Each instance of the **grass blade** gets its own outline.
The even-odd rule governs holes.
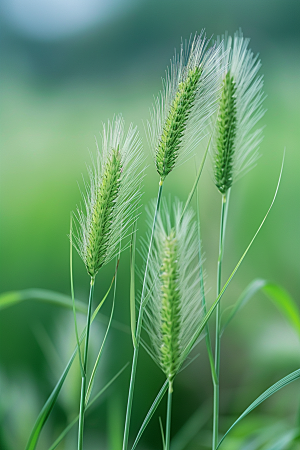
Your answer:
[[[201,235],[200,222],[199,202],[199,198],[198,189],[196,191],[197,217],[198,233],[198,248],[200,267],[200,275],[199,273],[201,291],[202,297],[203,311],[205,315],[207,312],[205,293],[204,281],[202,263]],[[209,327],[206,323],[205,329],[205,333],[206,345],[210,366],[213,384],[217,382],[217,375],[215,370],[214,357],[213,357],[211,341]]]
[[[16,291],[11,291],[0,294],[0,310],[4,309],[22,302],[28,300],[38,300],[43,302],[48,303],[67,308],[72,309],[72,300],[69,296],[56,292],[48,290],[40,289],[28,289]],[[87,308],[86,303],[76,300],[75,302],[76,310],[79,312],[86,314]]]
[[[239,310],[241,310],[253,296],[265,286],[266,280],[260,279],[255,279],[246,287],[238,299],[234,307],[225,323],[222,328],[221,334],[221,336],[229,324],[233,319]]]
[[[107,390],[110,386],[121,374],[127,367],[129,363],[127,363],[103,388],[102,388],[92,400],[91,400],[86,408],[87,411],[97,399]],[[77,416],[65,429],[56,440],[48,450],[54,450],[60,443],[67,434],[71,429],[78,421],[79,417],[79,415],[77,415]]]
[[[285,315],[287,319],[294,328],[300,337],[300,313],[296,303],[294,300],[284,288],[274,283],[268,282],[263,288],[262,290],[266,296],[267,296],[274,302],[281,312]]]
[[[163,446],[163,450],[165,449],[165,442],[164,431],[162,421],[160,416],[159,418],[159,422],[161,434],[162,442]]]
[[[235,274],[242,263],[249,250],[262,227],[266,220],[271,210],[276,198],[278,191],[281,179],[283,168],[284,158],[283,160],[280,173],[277,185],[273,199],[268,210],[261,223],[249,244],[226,282],[217,298],[199,325],[198,329],[196,330],[189,343],[183,351],[182,355],[184,360],[186,358],[197,341],[206,324],[213,313],[223,295]]]
[[[107,337],[111,324],[114,311],[116,292],[117,277],[115,273],[114,280],[115,280],[113,297],[111,313],[110,316],[106,331],[95,363],[92,372],[86,393],[85,401],[85,405],[87,406],[91,393],[97,368],[99,364],[102,353]]]
[[[30,436],[28,443],[27,442],[26,450],[35,450],[40,433],[50,414],[53,408],[68,373],[71,367],[77,353],[77,346],[71,357],[64,371],[55,387],[47,401],[43,407],[36,421]],[[82,335],[82,341],[84,336]]]
[[[236,425],[246,416],[253,410],[272,395],[278,391],[292,382],[300,378],[300,368],[280,380],[274,384],[269,388],[254,401],[239,417],[227,431],[220,441],[217,447],[218,449],[221,444],[228,434],[233,428]]]
[[[131,330],[132,338],[134,349],[137,346],[135,334],[136,332],[136,320],[135,297],[135,261],[136,239],[136,231],[137,223],[135,223],[133,232],[131,237],[130,256],[130,308]]]
[[[262,291],[278,308],[284,315],[288,321],[293,327],[300,337],[300,313],[296,303],[286,290],[279,285],[263,279],[254,279],[243,292],[237,301],[230,315],[226,321],[222,329],[222,333],[235,316],[248,302],[258,291]]]
[[[32,288],[18,291],[10,291],[0,294],[0,310],[10,307],[27,300],[36,300],[57,306],[60,306],[68,309],[72,309],[72,298],[66,295],[54,291]],[[127,334],[130,334],[130,327],[118,321],[113,320],[111,326],[114,328]],[[85,314],[87,313],[87,305],[83,302],[75,300],[76,311]],[[103,302],[97,306],[97,309],[94,313],[94,319],[96,315],[98,320],[106,324],[108,318],[104,315],[98,313],[99,310]],[[105,298],[107,297],[114,281],[112,280],[111,286],[107,292]]]
[[[50,414],[56,402],[58,396],[68,373],[76,356],[78,349],[77,345],[64,371],[45,404],[44,405],[35,423],[32,431],[30,436],[25,450],[34,450],[36,447],[40,433]],[[113,280],[106,294],[94,312],[91,321],[92,322],[95,318],[104,301],[107,297],[109,293],[112,286]],[[83,340],[86,333],[86,329],[85,327],[79,339],[79,345]],[[116,270],[117,272],[118,263]],[[113,281],[115,277],[114,274]]]
[[[168,388],[169,384],[168,378],[163,385],[157,396],[154,401],[149,410],[145,418],[139,431],[132,447],[131,450],[135,449],[140,439],[148,424],[161,401]]]
[[[73,234],[72,227],[72,216],[71,214],[70,225],[70,277],[71,291],[72,305],[74,321],[76,339],[79,357],[80,368],[81,372],[81,377],[85,376],[84,375],[83,363],[80,346],[79,341],[78,329],[77,322],[76,313],[75,298],[74,293],[73,272],[72,253],[73,245],[72,238]]]
[[[113,285],[114,281],[116,277],[117,272],[119,265],[120,259],[118,259],[117,262],[114,276],[113,277],[110,285],[108,289],[108,290],[105,295],[101,301],[98,305],[93,314],[92,315],[91,322],[93,322],[93,321],[96,317],[103,304],[108,296]]]
[[[191,201],[198,185],[199,180],[202,173],[203,169],[206,159],[209,149],[211,141],[212,135],[213,134],[211,134],[202,160],[198,170],[194,184],[191,191],[190,192],[181,215],[181,221],[183,217],[183,216]]]

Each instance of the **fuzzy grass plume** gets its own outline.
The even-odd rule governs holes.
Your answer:
[[[198,251],[197,229],[192,210],[187,210],[181,221],[182,204],[176,201],[174,205],[171,219],[166,203],[162,204],[161,212],[158,217],[154,238],[154,245],[150,260],[147,281],[147,297],[145,327],[149,335],[152,345],[149,352],[171,383],[184,362],[183,351],[190,341],[203,316],[202,300],[199,281],[200,267]]]
[[[179,54],[175,54],[170,68],[166,74],[166,79],[163,83],[163,89],[155,102],[151,116],[151,120],[148,124],[148,133],[150,145],[154,152],[156,168],[162,182],[173,169],[178,161],[182,161],[195,147],[205,134],[205,130],[211,115],[216,111],[216,93],[218,89],[219,75],[219,48],[215,47],[207,49],[208,42],[202,32],[201,34],[188,43],[182,44]]]
[[[131,124],[126,136],[124,130],[124,120],[119,116],[103,128],[101,152],[97,146],[97,161],[89,171],[90,186],[85,185],[86,191],[84,198],[85,209],[77,208],[77,232],[75,238],[75,246],[85,265],[90,276],[94,278],[100,268],[111,260],[117,253],[120,240],[130,233],[129,229],[133,224],[137,217],[141,192],[141,179],[143,175],[141,168],[142,157],[141,150],[141,143],[135,128]]]
[[[248,47],[250,39],[245,39],[241,31],[235,33],[234,38],[226,36],[221,44],[225,62],[225,69],[222,76],[222,88],[214,140],[214,171],[215,183],[219,191],[224,195],[229,190],[236,178],[253,167],[258,157],[258,149],[262,139],[262,128],[255,129],[257,123],[262,117],[265,111],[262,107],[264,97],[263,90],[263,77],[257,75],[261,65],[259,60]]]

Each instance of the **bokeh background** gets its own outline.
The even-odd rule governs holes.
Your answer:
[[[300,193],[300,97],[300,3],[294,0],[211,1],[200,0],[1,0],[1,188],[1,265],[0,274],[1,292],[35,287],[49,289],[69,295],[69,231],[70,213],[80,201],[80,191],[91,154],[95,154],[95,138],[100,139],[101,124],[121,112],[127,124],[135,122],[143,139],[145,156],[148,164],[143,205],[156,196],[158,180],[143,129],[154,97],[158,93],[165,70],[181,40],[205,28],[208,37],[243,28],[244,35],[251,38],[251,49],[260,55],[263,65],[267,112],[262,122],[266,130],[257,167],[234,185],[231,195],[224,261],[224,279],[229,275],[249,242],[270,204],[276,186],[285,147],[286,157],[282,181],[276,202],[263,228],[223,300],[224,309],[233,304],[250,280],[260,277],[283,285],[299,305]],[[75,342],[71,311],[30,300],[0,311],[0,450],[12,450],[24,448],[34,422],[69,358]],[[299,337],[269,300],[259,293],[235,319],[224,335],[221,360],[221,430],[225,431],[237,416],[269,385],[299,367],[300,347]],[[173,449],[204,449],[210,447],[212,387],[205,346],[201,343],[195,353],[200,355],[176,380],[173,409]],[[120,450],[130,370],[129,366],[90,412],[86,420],[85,448]],[[96,389],[100,389],[132,356],[132,347],[129,326],[129,256],[127,251],[121,258],[114,326],[110,333],[97,378]],[[298,381],[277,394],[256,410],[232,436],[226,448],[240,448],[241,435],[275,425],[270,437],[295,426],[300,399]],[[209,304],[214,300],[215,294],[220,198],[213,184],[208,162],[200,186],[201,221]],[[79,368],[77,361],[42,434],[38,448],[47,449],[62,430],[77,415],[79,398]],[[132,425],[132,439],[163,381],[163,376],[145,352],[141,351],[137,376]],[[191,187],[196,163],[192,160],[172,173],[165,184],[165,194],[176,195],[184,201]],[[162,448],[158,418],[164,419],[165,405],[164,401],[141,440],[140,448],[147,450]],[[74,255],[75,294],[78,299],[87,302],[88,277],[78,255]],[[114,271],[112,263],[101,271],[96,288],[96,300],[106,292]],[[92,351],[97,352],[105,329],[105,323],[98,322],[93,326]],[[58,448],[66,450],[76,448],[76,429]],[[139,221],[139,238],[147,232],[143,213]],[[110,298],[102,311],[108,317],[111,303]],[[83,328],[85,317],[79,316],[79,324]]]

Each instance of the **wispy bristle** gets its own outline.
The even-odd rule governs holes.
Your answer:
[[[190,71],[186,79],[180,83],[174,99],[170,107],[170,110],[165,123],[158,147],[156,151],[156,168],[162,180],[171,172],[175,165],[180,147],[190,113],[194,103],[197,91],[197,85],[201,75],[201,68],[197,67]]]
[[[196,223],[193,219],[193,214],[192,210],[187,210],[181,221],[182,205],[177,201],[174,206],[172,214],[168,209],[166,203],[162,203],[160,213],[157,220],[151,257],[149,262],[147,278],[147,303],[145,309],[145,327],[149,335],[152,345],[149,352],[168,378],[172,380],[184,362],[183,351],[187,346],[196,330],[203,316],[203,312],[199,278],[200,270],[200,264],[198,254],[198,240]]]
[[[110,237],[112,233],[112,220],[117,198],[120,188],[122,165],[119,151],[113,149],[107,159],[103,174],[102,181],[98,188],[90,222],[90,227],[88,237],[88,241],[86,249],[86,264],[88,273],[93,277],[103,265],[105,261]]]
[[[233,39],[226,35],[221,44],[222,52],[225,62],[225,69],[222,76],[223,84],[222,94],[220,102],[216,131],[214,138],[214,168],[216,187],[224,194],[238,178],[254,166],[259,156],[258,152],[262,137],[262,128],[255,128],[265,112],[262,105],[264,99],[263,88],[263,77],[258,75],[261,64],[259,60],[248,47],[250,40],[244,38],[242,32],[238,31],[234,35]]]
[[[86,187],[84,198],[85,209],[78,208],[76,217],[78,224],[75,239],[75,247],[83,260],[90,276],[94,277],[102,266],[110,261],[118,252],[120,241],[130,234],[130,229],[136,220],[141,196],[141,182],[143,175],[141,168],[142,159],[141,148],[141,143],[135,128],[131,124],[126,136],[124,132],[124,121],[120,115],[111,123],[107,127],[103,126],[102,144],[101,153],[98,148],[97,163],[89,171],[90,185]]]
[[[148,124],[148,132],[149,142],[154,155],[157,170],[162,180],[172,171],[176,164],[181,163],[205,135],[210,116],[217,110],[216,93],[219,88],[220,77],[219,48],[213,47],[207,50],[208,42],[202,33],[187,44],[181,46],[179,56],[176,53],[163,85],[163,89],[156,101],[151,116],[151,120]]]

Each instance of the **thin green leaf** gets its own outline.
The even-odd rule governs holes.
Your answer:
[[[0,310],[9,307],[27,300],[39,300],[48,303],[53,304],[71,309],[72,307],[72,301],[71,297],[63,294],[48,290],[40,289],[36,289],[32,288],[34,289],[30,289],[15,291],[5,292],[0,295]],[[84,302],[76,300],[75,303],[77,311],[86,314],[87,308]]]
[[[110,386],[120,375],[128,366],[128,362],[107,384],[101,389],[95,397],[91,400],[86,408],[87,411],[97,399],[107,390]],[[49,449],[50,450],[54,450],[60,443],[67,434],[71,429],[78,421],[79,417],[79,415],[77,415],[77,416],[65,429],[59,436]]]
[[[293,327],[300,337],[300,313],[296,303],[284,288],[279,285],[263,279],[257,279],[252,281],[243,292],[237,301],[230,315],[226,321],[222,329],[222,333],[241,308],[245,306],[250,299],[259,291],[261,291],[271,300],[272,300]]]
[[[160,416],[159,418],[159,422],[161,434],[162,442],[163,446],[163,450],[165,449],[165,442],[164,431],[162,421]]]
[[[147,414],[138,433],[131,450],[135,449],[143,433],[152,417],[164,395],[168,389],[169,383],[168,378],[163,385],[157,396],[154,401]]]
[[[221,335],[222,335],[225,329],[229,324],[235,316],[240,309],[259,291],[265,286],[266,281],[261,279],[257,279],[253,281],[244,289],[244,290],[241,295],[238,299],[228,318],[222,328]]]
[[[109,294],[115,279],[119,265],[120,259],[118,259],[117,262],[114,276],[113,277],[110,285],[108,290],[102,300],[97,307],[92,315],[91,322],[93,322],[93,321],[97,315],[102,306]]]
[[[65,380],[74,360],[78,350],[78,346],[77,345],[64,371],[45,404],[42,409],[35,423],[27,444],[26,450],[34,450],[36,447],[38,439],[42,429],[48,418],[56,402],[57,398]],[[91,320],[92,322],[95,318],[104,301],[107,297],[110,291],[112,284],[112,282],[106,294],[96,309]],[[86,327],[85,327],[79,339],[79,343],[83,342],[86,332]],[[113,281],[115,277],[114,274]],[[116,269],[117,271],[118,264]]]
[[[266,296],[268,296],[276,305],[286,317],[291,324],[300,336],[300,315],[299,310],[296,303],[284,288],[274,283],[268,282],[262,289]]]
[[[113,296],[112,307],[110,316],[106,331],[95,363],[92,372],[86,393],[85,401],[85,405],[87,405],[88,404],[92,389],[96,372],[96,371],[98,367],[103,350],[111,324],[114,311],[116,293],[117,275],[116,273],[114,277],[115,280]]]
[[[207,146],[202,160],[198,170],[194,184],[191,191],[190,192],[181,215],[180,221],[181,221],[184,215],[184,214],[190,203],[196,190],[198,183],[202,173],[205,162],[209,149],[211,141],[212,135],[212,133],[209,138]]]
[[[67,308],[72,310],[72,299],[68,296],[54,291],[32,288],[30,289],[15,291],[11,291],[0,294],[0,310],[17,304],[27,300],[35,300]],[[130,328],[126,325],[118,321],[114,320],[112,322],[112,327],[126,333],[130,334]],[[75,299],[76,311],[85,314],[87,313],[87,305],[83,302],[76,300]],[[97,319],[106,324],[108,319],[105,315],[99,314],[95,309],[94,315],[97,315]],[[103,302],[98,306],[99,310],[101,308]],[[109,290],[108,291],[105,298],[107,297]]]
[[[280,173],[277,185],[273,199],[269,208],[261,223],[249,244],[230,276],[223,287],[219,295],[201,322],[197,330],[196,330],[189,343],[183,351],[182,356],[183,361],[186,358],[197,341],[206,324],[213,313],[220,300],[227,288],[232,279],[240,266],[258,234],[270,212],[273,205],[275,201],[278,191],[281,179],[283,168],[284,158],[283,160]]]
[[[254,409],[267,399],[272,395],[278,391],[292,382],[300,378],[300,368],[280,380],[274,384],[269,388],[254,401],[239,417],[228,430],[222,438],[218,444],[217,448],[219,448],[221,444],[228,434],[233,428],[236,425],[246,416]]]
[[[37,419],[32,431],[28,442],[25,450],[35,450],[37,443],[40,433],[52,410],[57,399],[59,393],[62,387],[68,373],[71,367],[77,353],[77,346],[71,357],[63,373],[51,394],[47,401],[43,407]],[[81,342],[84,336],[82,335]]]
[[[74,293],[73,272],[72,252],[73,246],[72,237],[73,233],[72,228],[72,216],[71,214],[70,223],[70,275],[71,293],[73,312],[75,331],[76,339],[78,350],[80,367],[81,373],[81,377],[85,376],[84,375],[84,372],[82,358],[80,346],[79,341],[78,329],[77,322],[76,313],[75,298]]]
[[[205,315],[207,312],[205,293],[204,281],[203,272],[202,261],[201,238],[200,218],[199,205],[199,199],[198,188],[196,191],[197,216],[198,234],[198,248],[200,267],[200,275],[199,273],[200,281],[200,285],[202,297],[203,311]],[[209,360],[212,378],[213,382],[217,382],[217,377],[212,349],[210,334],[208,324],[206,324],[205,329],[206,335],[205,333],[206,345]]]
[[[136,332],[136,317],[135,294],[135,260],[136,238],[136,232],[137,222],[135,222],[134,229],[131,237],[130,258],[130,308],[131,330],[132,338],[134,349],[137,346],[135,334]]]

